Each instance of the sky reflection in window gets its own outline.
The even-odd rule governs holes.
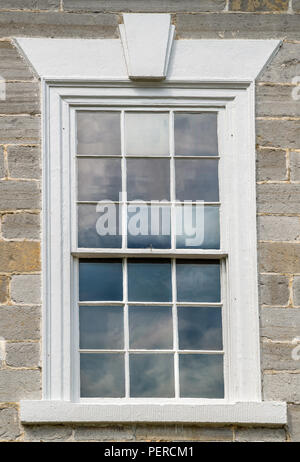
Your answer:
[[[219,354],[179,354],[179,361],[180,387],[180,397],[199,398],[211,398],[220,399],[224,398],[223,358],[223,355]]]
[[[98,111],[77,111],[77,155],[121,155],[121,141],[120,118],[120,112]]]
[[[84,301],[119,301],[123,299],[122,265],[122,261],[118,259],[105,260],[81,259],[79,265],[79,300]]]
[[[218,261],[210,260],[189,260],[191,261],[178,260],[176,264],[177,284],[177,300],[184,302],[220,302],[220,266]]]
[[[131,354],[130,357],[130,388],[132,397],[166,397],[164,398],[174,397],[174,360],[172,354],[152,354]]]

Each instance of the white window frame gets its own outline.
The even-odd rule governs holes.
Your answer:
[[[75,298],[77,270],[69,256],[84,257],[113,255],[122,257],[139,255],[180,256],[197,256],[201,258],[226,258],[226,272],[229,283],[221,285],[230,287],[230,295],[224,296],[226,307],[223,311],[224,329],[224,348],[227,360],[224,368],[227,399],[220,402],[256,401],[261,399],[260,380],[258,307],[257,296],[255,194],[255,159],[249,154],[248,138],[244,137],[245,125],[251,122],[251,111],[247,103],[247,91],[231,89],[219,90],[187,86],[159,85],[152,88],[122,83],[113,85],[106,84],[88,87],[73,88],[71,97],[69,88],[49,86],[48,120],[53,121],[43,136],[49,143],[45,148],[45,158],[51,163],[43,170],[49,174],[44,180],[45,189],[44,203],[48,211],[44,225],[45,232],[50,229],[50,234],[46,235],[43,248],[47,255],[43,258],[47,265],[43,268],[45,297],[50,295],[51,299],[44,315],[51,313],[50,328],[45,335],[49,343],[46,353],[51,359],[46,364],[51,370],[44,373],[44,399],[59,399],[63,398],[78,403],[78,389],[73,390],[72,385],[77,384],[79,373],[74,355],[78,341],[73,316],[77,302]],[[75,155],[75,110],[79,108],[96,107],[103,105],[107,108],[118,107],[158,106],[197,107],[219,110],[219,146],[220,154],[219,167],[221,211],[221,250],[183,249],[174,250],[162,249],[127,249],[81,249],[76,247],[77,233],[75,205],[76,188]],[[183,399],[187,402],[202,403],[208,400]],[[242,279],[239,274],[248,274]],[[142,401],[131,398],[131,402]],[[104,402],[94,398],[93,402]],[[153,403],[158,400],[146,400]]]
[[[163,82],[133,83],[116,68],[114,58],[121,59],[119,40],[107,40],[103,60],[108,67],[112,64],[113,76],[107,77],[105,68],[101,77],[88,78],[76,75],[79,68],[76,59],[65,67],[73,69],[70,73],[49,77],[53,61],[49,60],[44,50],[46,40],[60,64],[53,71],[62,73],[72,44],[64,46],[61,39],[55,45],[47,39],[19,39],[18,43],[41,75],[43,99],[43,208],[42,264],[43,278],[43,397],[41,401],[21,401],[21,419],[23,423],[70,422],[176,422],[261,424],[284,425],[287,419],[286,403],[262,401],[261,385],[259,322],[257,283],[256,193],[255,178],[255,77],[278,43],[267,44],[265,52],[257,53],[259,63],[255,67],[255,43],[248,43],[250,70],[241,67],[242,54],[238,44],[234,44],[239,51],[237,61],[233,61],[233,66],[240,64],[242,76],[232,77],[232,64],[219,66],[218,57],[231,52],[233,44],[218,43],[219,51],[213,55],[216,44],[212,44],[212,63],[208,70],[215,77],[204,79],[195,78],[199,71],[199,50],[207,53],[208,40],[204,45],[198,41],[177,41],[177,64],[172,63],[174,76]],[[86,402],[77,399],[74,375],[78,377],[73,354],[78,347],[78,334],[74,336],[74,295],[76,288],[74,257],[89,256],[88,252],[72,247],[72,235],[77,232],[71,220],[75,197],[72,181],[75,177],[74,146],[74,109],[95,106],[126,107],[132,104],[152,107],[159,106],[210,108],[219,110],[220,174],[220,194],[222,207],[221,226],[221,250],[151,250],[152,254],[179,256],[198,255],[208,258],[226,258],[226,280],[222,285],[227,287],[224,327],[224,346],[227,363],[225,367],[225,381],[228,392],[226,400],[181,399],[99,399]],[[99,39],[90,44],[82,43],[75,49],[79,59],[84,49],[87,53],[99,46]],[[191,60],[190,78],[176,78],[177,67],[179,76],[182,69],[187,67],[186,56]],[[109,255],[109,251],[98,249],[102,256]],[[136,250],[127,250],[126,255],[135,254]],[[110,48],[112,57],[107,58]],[[123,251],[118,251],[121,256],[125,256]],[[247,79],[243,72],[250,74]]]
[[[60,83],[44,81],[44,150],[43,207],[44,211],[43,234],[43,298],[44,302],[43,359],[43,404],[51,403],[61,409],[61,404],[73,406],[75,411],[98,421],[132,420],[195,421],[237,420],[228,409],[233,409],[235,414],[245,407],[262,405],[266,414],[266,406],[271,416],[264,415],[264,420],[273,419],[274,403],[262,403],[261,398],[261,385],[259,343],[259,327],[257,285],[257,260],[255,184],[254,125],[253,84],[241,83],[234,85],[218,84],[218,88],[208,84],[173,84],[139,85],[138,91],[135,84],[126,82],[106,82],[94,84],[70,82]],[[220,194],[222,206],[221,229],[222,242],[220,250],[151,250],[152,254],[181,256],[190,254],[212,258],[227,257],[227,274],[229,291],[226,297],[227,305],[224,311],[225,355],[228,359],[225,368],[225,379],[228,392],[226,400],[181,399],[120,399],[75,400],[76,391],[72,386],[77,382],[78,370],[75,366],[74,353],[78,339],[73,333],[74,317],[74,302],[73,294],[75,290],[73,256],[87,257],[92,254],[109,255],[110,251],[98,249],[91,251],[72,248],[71,237],[76,231],[70,212],[75,202],[71,178],[75,178],[74,145],[74,108],[98,107],[102,105],[122,107],[131,105],[193,107],[219,110],[220,174]],[[113,253],[122,256],[137,254],[136,250],[122,251],[114,248]],[[33,404],[25,401],[22,409],[27,410]],[[52,417],[48,412],[43,418],[48,420]],[[215,417],[217,410],[223,417]],[[144,249],[143,254],[151,251]]]

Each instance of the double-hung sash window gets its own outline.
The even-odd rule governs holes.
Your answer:
[[[128,14],[120,26],[120,39],[16,39],[18,44],[41,78],[43,98],[43,226],[42,249],[43,301],[43,400],[21,402],[21,418],[24,423],[75,422],[181,422],[269,424],[286,423],[286,404],[262,401],[259,344],[255,169],[255,78],[281,44],[271,40],[173,40],[174,30],[170,15]]]
[[[248,84],[223,85],[194,83],[135,84],[129,82],[59,83],[45,82],[44,191],[43,263],[44,267],[44,400],[68,402],[84,406],[79,412],[91,412],[97,421],[110,420],[116,405],[119,420],[152,419],[155,406],[156,420],[175,419],[181,421],[205,419],[200,406],[227,405],[240,402],[257,402],[261,400],[257,298],[255,208],[255,157],[252,152],[253,108],[252,103],[253,87]],[[87,411],[88,404],[100,406]]]
[[[78,251],[74,256],[75,285],[74,304],[74,329],[79,334],[74,366],[77,371],[75,390],[78,399],[102,398],[175,398],[223,399],[228,397],[226,335],[226,255],[221,254],[220,247],[222,240],[222,201],[220,184],[222,180],[222,146],[220,133],[222,125],[222,108],[194,106],[134,107],[127,106],[120,108],[95,107],[75,110],[74,150],[76,201],[73,219],[78,232],[74,237]]]

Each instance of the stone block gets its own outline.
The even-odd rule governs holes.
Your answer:
[[[267,0],[269,1],[262,0],[229,0],[229,10],[236,11],[252,12],[259,11],[266,11],[285,12],[288,10],[289,0]]]
[[[260,270],[261,272],[288,273],[300,273],[300,244],[275,242],[273,243],[260,243],[258,251]]]
[[[263,379],[263,400],[285,401],[291,403],[300,403],[300,373],[292,373],[280,372],[273,374],[264,374]]]
[[[110,441],[135,441],[134,432],[134,425],[121,425],[115,424],[113,425],[89,426],[80,426],[75,428],[74,437],[76,441],[103,441],[101,442]]]
[[[213,427],[209,428],[195,425],[184,425],[177,424],[173,425],[138,425],[136,429],[136,437],[137,441],[199,441],[208,442],[231,441],[233,440],[233,432],[231,426],[225,426],[221,428],[217,427]]]
[[[293,98],[293,88],[295,87],[280,85],[261,85],[256,87],[256,115],[260,117],[300,117],[300,106],[299,101]]]
[[[0,401],[13,402],[18,401],[22,399],[41,399],[41,374],[39,370],[22,369],[18,370],[8,369],[2,369],[0,372]]]
[[[40,141],[40,133],[41,121],[39,116],[29,115],[19,115],[14,116],[10,115],[6,116],[0,116],[0,144],[38,144]],[[0,16],[0,23],[1,21],[1,14]],[[0,29],[1,31],[1,24]]]
[[[12,9],[21,10],[58,10],[60,6],[60,0],[1,0],[0,10],[14,10]]]
[[[300,40],[299,16],[295,15],[250,13],[250,14],[241,13],[217,14],[219,13],[199,14],[190,14],[178,13],[176,17],[176,26],[178,38],[188,39],[211,38],[222,38],[227,39],[238,38],[242,39],[246,38],[255,39],[283,39],[288,36],[290,40]]]
[[[32,368],[40,366],[40,347],[39,343],[7,343],[6,346],[6,358],[5,358],[7,366],[14,367],[30,367]]]
[[[300,442],[300,405],[289,405],[288,408],[288,431],[290,435],[292,443],[293,442]]]
[[[40,270],[40,245],[38,242],[28,241],[21,242],[7,241],[0,241],[0,252],[1,256],[0,265],[0,272],[35,272]]]
[[[7,340],[13,341],[40,340],[41,308],[38,306],[27,307],[23,306],[2,306],[0,308],[0,336]]]
[[[261,146],[279,147],[280,148],[300,149],[300,137],[299,120],[271,119],[260,119],[256,121],[256,136],[257,144]]]
[[[267,216],[258,216],[258,236],[259,240],[284,241],[300,241],[300,217],[292,217],[265,215]]]
[[[40,188],[39,183],[35,181],[19,180],[0,180],[0,210],[6,211],[28,209],[40,209]]]
[[[15,178],[38,179],[41,177],[40,154],[40,148],[36,146],[20,146],[16,145],[14,146],[9,146],[7,150],[8,152],[8,165],[10,177]]]
[[[299,356],[299,360],[294,360],[292,356],[292,352],[296,345],[289,343],[280,343],[267,341],[263,341],[261,347],[262,366],[264,370],[277,370],[275,371],[285,370],[283,371],[292,370],[290,371],[300,370],[300,354]]]
[[[19,304],[19,303],[26,304],[39,304],[41,301],[41,276],[37,274],[29,275],[16,275],[12,276],[11,281],[11,298],[14,303]]]
[[[290,154],[290,172],[291,180],[294,181],[300,181],[300,152],[295,152],[291,151]],[[300,100],[298,103],[300,107]]]
[[[7,302],[9,298],[9,278],[6,276],[0,276],[0,303],[3,304],[7,303]]]
[[[296,76],[300,76],[300,43],[288,43],[284,42],[275,57],[270,61],[259,77],[258,80],[262,82],[279,83],[292,83],[292,79]]]
[[[15,82],[6,82],[6,96],[4,100],[0,100],[0,114],[36,114],[40,113],[40,109],[39,82]]]
[[[295,276],[293,282],[293,304],[296,306],[300,306],[300,276]],[[299,334],[300,336],[300,331]]]
[[[7,148],[8,158],[8,163],[9,173],[10,177],[15,178],[37,179],[41,179],[41,156],[40,147],[36,146],[20,146],[16,145],[14,146],[10,146]]]
[[[263,305],[287,305],[289,300],[289,279],[288,277],[276,274],[261,274],[259,277],[259,287],[260,303]]]
[[[282,442],[286,441],[286,434],[284,428],[261,428],[257,427],[251,428],[239,428],[239,426],[236,430],[236,434],[235,441],[240,442]]]
[[[10,213],[2,216],[2,234],[5,239],[38,239],[40,236],[40,217],[38,214],[30,213]]]
[[[103,13],[80,13],[82,14],[63,12],[30,12],[11,11],[7,12],[2,12],[0,16],[0,27],[1,35],[5,37],[44,37],[67,38],[114,38],[118,37],[118,23],[119,17],[117,14]]]
[[[300,0],[292,0],[292,5],[293,11],[299,13],[300,11]]]
[[[67,426],[61,425],[35,425],[31,426],[28,425],[24,426],[25,436],[25,442],[63,442],[68,440],[72,435],[72,428]]]
[[[299,337],[300,327],[300,309],[296,308],[278,308],[280,307],[269,308],[265,307],[261,309],[260,316],[260,333],[261,337],[265,337],[271,340],[280,341],[288,341],[292,342],[294,338]]]
[[[257,180],[260,181],[273,180],[271,181],[282,180],[286,180],[287,178],[286,151],[282,150],[262,149],[257,149]]]
[[[18,420],[18,413],[16,409],[12,407],[6,407],[1,409],[0,410],[0,440],[9,441],[13,441],[20,436],[20,430]]]
[[[40,340],[41,308],[38,306],[2,306],[0,308],[0,337],[2,337],[6,340]]]
[[[0,74],[4,79],[9,80],[33,80],[34,76],[33,70],[29,66],[25,60],[11,42],[6,41],[0,42]]]
[[[152,13],[159,12],[200,12],[219,11],[224,10],[226,4],[226,0],[186,0],[183,2],[178,2],[178,0],[153,0],[149,1],[145,0],[84,0],[64,0],[64,10],[67,11],[82,12],[80,11],[91,12],[148,12]]]
[[[257,184],[257,208],[258,212],[262,213],[275,214],[300,214],[300,184]]]
[[[0,179],[5,177],[6,175],[5,167],[4,162],[4,151],[3,147],[0,147]]]

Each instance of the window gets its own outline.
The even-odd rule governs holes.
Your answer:
[[[224,398],[223,348],[222,333],[222,306],[220,280],[220,260],[201,259],[201,249],[220,249],[219,210],[217,111],[156,110],[142,109],[76,111],[77,131],[77,166],[78,248],[108,248],[115,259],[79,259],[80,397],[100,397],[177,398],[181,397]],[[176,249],[197,249],[190,259],[177,258]],[[119,259],[118,250],[135,249],[139,257]],[[153,258],[156,249],[165,249],[170,258]],[[144,249],[151,250],[153,256],[143,253]]]
[[[286,403],[262,402],[259,351],[259,326],[257,288],[257,262],[255,183],[254,80],[279,43],[272,41],[176,41],[167,81],[131,82],[128,78],[121,42],[117,40],[101,40],[101,54],[98,40],[80,41],[41,39],[18,39],[18,43],[43,79],[43,353],[43,400],[21,402],[22,422],[190,422],[278,424],[286,423]],[[164,65],[155,71],[131,68],[131,76],[165,76],[166,61],[162,53],[159,58]],[[144,59],[137,49],[138,64]]]

